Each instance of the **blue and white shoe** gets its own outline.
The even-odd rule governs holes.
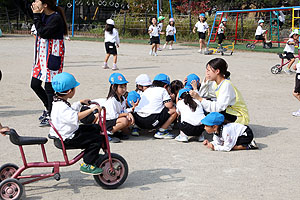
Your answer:
[[[174,137],[174,135],[168,132],[170,131],[166,130],[163,132],[157,131],[155,135],[154,134],[154,138],[161,139],[173,139]]]
[[[134,136],[138,137],[139,135],[139,128],[132,128],[132,130],[131,135]]]
[[[185,136],[179,134],[175,139],[176,141],[181,142],[188,142],[188,138],[189,137]]]

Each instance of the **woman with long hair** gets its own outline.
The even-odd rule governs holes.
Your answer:
[[[50,114],[52,108],[52,104],[54,93],[51,83],[54,76],[62,72],[63,68],[64,56],[65,51],[64,44],[64,35],[67,35],[68,30],[65,15],[62,9],[56,5],[56,0],[36,0],[32,4],[31,8],[33,12],[34,22],[37,31],[37,35],[35,45],[35,50],[34,63],[32,71],[31,87],[40,99],[44,105],[45,110],[39,119],[40,121],[40,126],[49,126],[48,122]],[[45,88],[42,87],[42,82],[46,83],[45,84]]]

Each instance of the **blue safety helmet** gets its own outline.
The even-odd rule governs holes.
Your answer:
[[[134,105],[130,104],[134,102],[135,103],[142,98],[140,96],[136,91],[132,91],[128,93],[127,99],[127,103],[129,107],[134,107],[132,106]]]
[[[258,22],[258,24],[263,23],[264,23],[264,20],[262,19],[261,18]]]
[[[216,112],[213,112],[209,113],[206,117],[201,120],[201,123],[208,126],[220,125],[224,122],[224,118],[225,119],[223,114]]]
[[[206,14],[202,13],[198,16],[200,17],[203,16],[201,17],[205,17],[205,15]]]
[[[178,95],[178,99],[180,99],[182,94],[186,93],[190,93],[188,92],[192,89],[186,88],[182,88],[184,89],[180,89]]]
[[[52,87],[54,91],[59,93],[62,92],[67,91],[80,85],[80,83],[76,81],[75,77],[71,74],[66,72],[61,72],[63,73],[57,74],[57,75],[53,77],[52,82]]]
[[[157,75],[156,75],[153,80],[154,81],[160,81],[169,85],[170,85],[170,79],[168,75],[162,73]]]
[[[223,22],[227,22],[227,18],[223,18],[222,21]]]
[[[109,80],[110,84],[117,84],[119,85],[128,83],[128,82],[125,78],[121,73],[114,73],[110,75]]]
[[[192,87],[191,83],[194,79],[197,83],[197,87],[200,83],[200,78],[195,74],[189,74],[187,77],[186,87],[185,85],[186,88],[191,88],[192,90]]]

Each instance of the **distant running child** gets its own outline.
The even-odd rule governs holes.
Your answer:
[[[215,151],[222,151],[241,150],[245,150],[258,149],[256,143],[253,139],[253,133],[250,127],[237,123],[228,123],[224,122],[224,115],[217,112],[212,112],[200,121],[205,125],[205,129],[208,134],[214,134],[212,143],[207,140],[203,140],[203,144],[209,148]]]
[[[226,18],[223,18],[221,24],[219,26],[217,33],[218,33],[218,37],[219,41],[218,42],[219,48],[223,49],[222,48],[222,43],[225,38],[226,38],[224,33],[226,28],[227,20]]]
[[[198,51],[199,53],[203,53],[203,51],[202,49],[206,47],[205,40],[206,32],[210,33],[209,32],[209,27],[206,21],[205,15],[203,12],[201,15],[200,13],[198,20],[199,20],[195,25],[193,29],[193,33],[196,33],[196,28],[198,33],[199,39],[200,49]]]
[[[175,26],[175,22],[174,18],[170,18],[169,20],[169,24],[166,29],[166,42],[163,47],[164,50],[169,43],[170,41],[170,45],[169,49],[172,50],[173,48],[172,46],[175,39],[176,30]]]
[[[105,38],[104,43],[105,41],[106,56],[104,60],[104,63],[103,68],[105,69],[109,69],[109,67],[107,63],[109,59],[109,58],[112,54],[114,58],[113,61],[113,65],[112,70],[118,70],[117,63],[117,47],[119,48],[120,43],[119,36],[117,29],[114,26],[115,22],[111,19],[107,19],[106,21],[105,32]]]
[[[284,69],[284,72],[288,74],[292,74],[292,71],[290,69],[291,67],[295,61],[294,53],[295,51],[295,46],[298,46],[299,44],[299,34],[298,30],[294,29],[296,30],[291,31],[293,32],[289,35],[289,38],[283,51],[287,59],[290,61],[286,69]]]
[[[52,123],[57,130],[61,135],[63,139],[64,144],[66,147],[70,146],[81,149],[84,149],[84,154],[83,159],[84,163],[81,164],[80,171],[86,174],[97,175],[102,173],[104,171],[100,168],[94,166],[96,160],[99,156],[99,152],[102,145],[103,137],[100,133],[101,129],[98,124],[84,125],[79,125],[79,120],[85,117],[90,114],[95,110],[101,111],[100,107],[96,106],[92,108],[79,113],[82,104],[89,104],[90,99],[84,99],[74,103],[72,105],[67,101],[75,96],[75,88],[81,84],[76,81],[73,75],[66,72],[55,75],[52,81],[52,86],[55,92],[51,115],[51,119]],[[58,138],[56,133],[51,127],[50,131],[50,135],[54,137]]]
[[[230,75],[229,70],[227,72],[228,66],[225,60],[221,58],[216,58],[209,61],[206,66],[206,78],[211,81],[216,82],[215,87],[216,101],[212,101],[201,97],[198,92],[192,90],[190,93],[192,97],[198,99],[201,103],[203,107],[206,112],[221,112],[225,117],[226,121],[240,123],[246,125],[249,123],[249,119],[248,110],[243,98],[240,93],[232,83],[228,79]]]
[[[127,90],[127,84],[128,82],[122,74],[118,73],[114,73],[109,77],[109,81],[111,85],[109,91],[107,98],[107,101],[103,104],[106,109],[106,127],[109,132],[114,136],[118,137],[121,139],[128,139],[128,135],[124,135],[129,133],[129,131],[128,127],[133,124],[134,124],[134,119],[131,113],[128,113],[126,109],[126,100],[124,96]],[[112,137],[112,142],[120,142],[114,137]],[[118,132],[120,131],[124,132],[122,133]]]
[[[296,70],[295,84],[295,88],[293,94],[300,102],[300,61],[298,61],[298,63],[294,66],[294,70]],[[294,116],[300,117],[300,109],[297,111],[292,113],[293,117]]]
[[[202,137],[202,132],[204,131],[204,127],[201,123],[201,120],[205,117],[203,109],[200,101],[197,100],[192,98],[189,93],[190,89],[185,88],[180,90],[178,95],[179,101],[178,101],[176,106],[178,115],[180,115],[180,122],[178,125],[180,132],[180,134],[174,139],[181,142],[188,142],[188,136],[198,136],[202,142],[204,138],[200,138],[201,135]]]
[[[163,25],[165,17],[161,16],[159,16],[158,19],[158,26],[161,32],[163,29]],[[158,44],[158,46],[157,50],[159,51],[163,51],[162,50],[160,47],[160,43]],[[164,32],[159,33],[162,34],[164,34]],[[159,36],[159,41],[160,42],[160,37]]]
[[[151,49],[149,53],[149,55],[152,55],[157,56],[157,49],[160,43],[159,34],[164,34],[161,31],[161,30],[157,24],[157,19],[154,17],[152,17],[150,21],[151,26],[150,24],[148,31],[148,32],[150,36],[150,45],[152,45]]]
[[[165,74],[158,74],[153,80],[152,86],[144,91],[141,97],[141,99],[133,114],[134,118],[135,118],[135,122],[138,127],[146,129],[150,129],[159,128],[154,137],[160,139],[164,138],[165,139],[170,139],[174,138],[173,134],[169,133],[167,129],[170,125],[177,117],[176,109],[174,106],[170,96],[168,92],[170,83],[170,78]]]

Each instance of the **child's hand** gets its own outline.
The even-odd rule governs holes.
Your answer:
[[[160,32],[160,34],[164,35],[166,33],[164,32]]]
[[[192,90],[188,93],[190,94],[192,98],[196,99],[200,99],[202,97],[199,96],[198,92],[197,92],[193,90]],[[200,100],[200,101],[201,101],[202,100]]]
[[[209,142],[206,146],[211,149],[214,150],[214,148],[213,144],[210,143]]]
[[[206,139],[202,142],[204,144],[202,145],[206,145],[205,146],[210,142]]]
[[[42,8],[42,2],[40,1],[38,2],[33,2],[31,8],[34,14],[35,13],[42,13],[44,10],[44,8]]]
[[[89,99],[82,99],[84,100],[80,100],[80,103],[83,105],[90,105],[91,100]]]
[[[197,81],[195,80],[194,79],[191,83],[191,84],[193,88],[193,90],[197,90]]]
[[[131,103],[130,101],[131,105],[133,105],[133,109],[134,109],[138,106],[140,99],[137,99],[137,102],[135,104],[133,100]]]
[[[187,81],[187,77],[185,77],[183,81],[184,85],[186,85]]]
[[[93,111],[98,110],[98,113],[100,113],[102,109],[100,106],[96,105],[96,106],[92,108]]]
[[[9,127],[5,127],[7,126],[3,127],[0,129],[0,133],[4,136],[6,136],[4,133],[8,131],[10,131]]]
[[[116,44],[117,48],[119,48],[119,44]]]
[[[128,113],[127,118],[129,121],[130,125],[133,125],[134,123],[134,118],[132,114],[130,113]]]

